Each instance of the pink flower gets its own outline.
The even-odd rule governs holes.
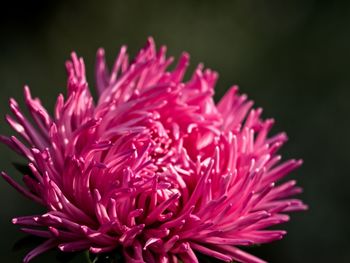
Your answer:
[[[287,139],[284,133],[267,137],[274,120],[261,120],[262,109],[252,109],[253,102],[248,100],[246,95],[239,95],[236,87],[232,87],[217,105],[212,98],[218,74],[199,65],[189,81],[183,80],[190,56],[184,52],[174,70],[166,71],[174,59],[165,57],[166,48],[162,47],[157,52],[153,40],[149,39],[147,44],[132,62],[128,62],[126,47],[122,47],[111,72],[106,66],[103,49],[98,50],[95,75],[98,98],[96,104],[90,93],[86,80],[84,62],[74,53],[66,65],[68,74],[67,99],[62,95],[58,96],[53,118],[49,115],[37,98],[32,98],[28,86],[24,90],[25,102],[35,124],[26,119],[15,100],[10,99],[10,107],[14,117],[6,116],[8,123],[22,138],[1,136],[1,141],[26,158],[32,174],[23,176],[25,187],[18,184],[6,174],[2,173],[3,178],[25,196],[43,205],[45,212],[41,214],[14,218],[13,223],[21,226],[24,232],[46,238],[45,242],[25,256],[24,262],[51,248],[57,247],[63,251],[89,250],[93,253],[109,252],[121,248],[126,262],[199,262],[194,252],[199,252],[224,261],[255,262],[265,262],[237,248],[282,239],[285,230],[268,230],[270,226],[289,221],[286,212],[307,209],[301,201],[289,197],[301,192],[295,181],[289,181],[278,185],[274,184],[302,164],[302,160],[290,160],[281,163],[281,156],[275,154]]]

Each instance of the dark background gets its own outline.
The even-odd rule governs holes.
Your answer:
[[[88,1],[84,0],[56,1],[17,0],[4,5],[2,0],[0,8],[0,109],[1,116],[9,112],[7,104],[10,96],[22,101],[22,88],[25,83],[30,85],[33,95],[40,97],[46,107],[52,110],[57,94],[65,91],[65,78],[64,63],[73,49],[85,58],[89,81],[93,84],[93,66],[96,49],[101,46],[105,47],[109,61],[113,59],[122,44],[127,44],[132,55],[145,44],[147,36],[153,36],[158,44],[166,44],[171,55],[178,56],[183,49],[191,53],[192,69],[199,61],[220,73],[220,79],[217,86],[216,99],[220,98],[231,84],[239,84],[242,92],[249,94],[256,104],[263,107],[265,117],[274,117],[277,121],[275,131],[286,130],[290,139],[282,152],[285,157],[302,157],[306,163],[293,175],[305,191],[301,198],[311,206],[309,212],[293,214],[291,222],[281,226],[290,232],[283,240],[251,250],[271,262],[299,263],[304,262],[350,262],[349,192],[350,176],[349,152],[350,76],[350,1],[277,0],[273,1],[248,0],[232,1]],[[14,243],[23,235],[9,221],[14,216],[31,214],[41,210],[8,186],[4,181],[0,181],[0,262],[20,262],[27,249],[13,251]],[[4,146],[0,148],[0,167],[15,177],[19,175],[10,164],[19,158]],[[53,262],[54,252],[40,257],[32,262]],[[0,134],[12,134],[3,119],[0,126]],[[83,262],[83,256],[76,258],[74,262]]]

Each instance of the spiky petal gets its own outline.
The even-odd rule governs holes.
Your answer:
[[[1,136],[1,141],[26,158],[31,174],[23,177],[25,187],[19,184],[5,173],[1,173],[4,179],[25,196],[45,206],[44,214],[14,218],[13,223],[21,226],[24,232],[46,238],[45,242],[27,255],[24,262],[49,249],[56,247],[63,251],[89,250],[93,253],[109,252],[117,248],[122,249],[126,262],[198,262],[195,251],[224,261],[259,262],[263,261],[242,251],[239,247],[265,243],[281,239],[286,232],[281,230],[268,230],[270,226],[286,222],[289,218],[285,212],[307,209],[302,202],[290,197],[302,191],[292,180],[278,185],[274,184],[300,166],[302,162],[298,160],[282,161],[276,153],[287,139],[284,133],[268,136],[274,120],[261,120],[262,109],[252,109],[253,103],[244,95],[239,95],[237,87],[232,87],[216,106],[213,97],[217,73],[199,65],[188,82],[183,80],[189,61],[188,53],[182,54],[174,70],[166,71],[172,60],[165,55],[166,47],[161,47],[157,52],[153,40],[149,39],[145,48],[141,50],[134,60],[129,65],[126,47],[122,47],[111,72],[106,66],[103,49],[98,50],[95,75],[98,99],[95,105],[86,81],[84,61],[74,53],[66,64],[68,76],[67,99],[59,94],[53,116],[50,116],[37,98],[32,98],[28,86],[24,91],[26,105],[34,121],[34,126],[22,113],[17,102],[11,98],[10,107],[13,115],[6,118],[11,127],[19,134],[21,138]]]

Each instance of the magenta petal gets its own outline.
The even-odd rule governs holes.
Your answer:
[[[180,262],[189,263],[198,262],[197,252],[225,261],[260,263],[265,262],[244,252],[244,247],[279,240],[287,233],[282,230],[269,230],[269,227],[289,221],[287,212],[304,210],[308,207],[293,196],[303,191],[294,180],[278,182],[301,166],[302,161],[293,159],[281,162],[282,157],[276,154],[287,140],[286,133],[268,136],[275,120],[261,118],[262,108],[253,109],[253,102],[245,95],[240,95],[237,86],[233,86],[216,105],[213,98],[218,74],[199,64],[189,81],[183,80],[189,65],[189,54],[183,53],[172,71],[168,69],[174,58],[166,56],[166,46],[157,49],[153,39],[149,38],[146,45],[130,63],[126,47],[122,47],[111,70],[107,67],[104,49],[97,50],[95,73],[95,78],[98,100],[94,102],[86,78],[84,61],[73,52],[70,60],[66,62],[67,77],[67,96],[58,95],[52,118],[37,98],[33,98],[28,87],[24,89],[25,104],[32,119],[26,118],[13,98],[10,102],[11,115],[7,115],[6,120],[19,136],[0,136],[0,141],[27,159],[31,173],[23,176],[24,186],[19,184],[5,173],[1,175],[8,183],[26,197],[43,205],[45,209],[44,214],[14,218],[12,222],[23,227],[21,231],[48,239],[44,243],[29,253],[23,261],[27,262],[37,255],[55,247],[67,252],[87,250],[93,253],[105,253],[116,249],[121,250],[126,262]]]

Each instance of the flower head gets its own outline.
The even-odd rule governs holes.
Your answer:
[[[24,89],[26,105],[33,120],[33,124],[24,116],[15,100],[10,99],[10,107],[14,117],[6,116],[8,123],[22,138],[1,136],[1,141],[26,158],[31,172],[23,176],[24,187],[3,172],[4,179],[28,198],[43,205],[45,212],[41,214],[14,218],[13,223],[21,226],[24,232],[46,238],[45,242],[29,253],[23,261],[27,262],[44,251],[56,247],[63,251],[89,250],[93,253],[101,253],[121,249],[126,262],[198,262],[195,251],[226,261],[264,262],[237,247],[269,242],[282,238],[286,231],[268,229],[274,225],[288,221],[286,212],[306,209],[301,201],[290,197],[302,191],[293,180],[276,185],[277,181],[301,165],[300,159],[281,162],[281,156],[275,154],[287,139],[284,133],[267,136],[273,124],[273,119],[261,120],[262,109],[252,109],[253,103],[244,95],[239,95],[237,87],[232,87],[217,105],[213,100],[214,88],[218,74],[199,65],[188,82],[183,80],[189,61],[189,54],[183,53],[173,71],[167,70],[173,59],[165,57],[166,47],[161,47],[157,52],[153,40],[149,39],[146,47],[142,49],[133,61],[129,64],[126,48],[122,47],[112,69],[108,69],[102,49],[98,50],[95,75],[98,98],[96,104],[90,93],[85,75],[84,61],[74,53],[66,64],[68,74],[67,99],[62,94],[58,96],[53,117],[49,115],[38,99],[32,98],[28,86]]]

